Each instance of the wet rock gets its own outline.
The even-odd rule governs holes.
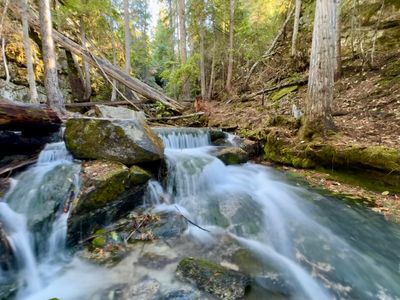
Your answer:
[[[74,182],[75,176],[79,171],[79,166],[74,164],[64,164],[56,167],[45,175],[38,184],[39,189],[34,189],[30,186],[22,186],[18,189],[14,189],[8,196],[8,203],[11,209],[21,214],[28,214],[27,222],[30,229],[36,232],[41,232],[45,234],[49,233],[57,212],[63,209],[63,205],[66,205],[74,196],[76,191]],[[27,172],[18,177],[18,181],[23,182],[28,182],[36,180],[40,180],[41,175],[35,172]],[[30,196],[34,192],[34,198],[31,202]]]
[[[69,232],[71,241],[75,241],[89,235],[95,230],[108,223],[114,221],[123,216],[137,206],[142,204],[142,199],[146,186],[147,181],[152,177],[144,170],[136,166],[129,168],[120,163],[107,161],[90,161],[82,163],[81,178],[81,191],[78,198],[74,200],[69,222]]]
[[[210,129],[210,141],[214,143],[215,141],[226,140],[228,138],[228,134],[224,132],[221,130],[214,129]]]
[[[148,252],[143,254],[138,262],[138,265],[140,265],[150,269],[161,269],[165,267],[167,265],[172,263],[177,262],[177,258],[170,258],[166,256],[157,254],[157,253]]]
[[[5,271],[13,269],[15,265],[15,259],[11,246],[6,237],[6,235],[0,223],[0,282],[1,280],[1,270]],[[1,296],[0,299],[2,299]]]
[[[211,299],[211,298],[201,293],[200,291],[187,289],[181,289],[179,290],[171,291],[160,297],[160,300],[204,300]]]
[[[11,180],[8,178],[0,178],[0,197],[4,196],[6,192],[7,192],[11,185]],[[1,198],[0,200],[1,202]]]
[[[248,160],[248,156],[246,152],[240,148],[236,147],[227,147],[225,148],[219,149],[216,154],[217,157],[227,165],[231,165],[238,164],[246,163]]]
[[[64,136],[67,148],[76,158],[83,159],[104,159],[112,161],[120,162],[127,165],[159,160],[163,158],[164,147],[161,140],[146,123],[139,120],[119,120],[105,119],[83,118],[74,118],[68,120],[66,124],[65,136]]]
[[[187,222],[181,215],[176,212],[171,211],[169,212],[163,212],[158,214],[160,218],[158,222],[153,225],[151,229],[154,234],[156,238],[163,239],[167,239],[177,237],[184,233],[188,226]]]
[[[122,107],[115,107],[103,105],[96,105],[94,109],[95,111],[95,115],[100,118],[122,119],[140,120],[141,121],[145,120],[145,116],[143,112],[140,112],[134,111],[130,109]]]
[[[188,257],[180,262],[175,273],[180,280],[193,284],[201,290],[209,293],[221,299],[242,299],[250,285],[250,277],[244,274],[221,266],[212,262],[205,260]]]

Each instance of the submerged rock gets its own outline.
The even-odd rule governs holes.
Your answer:
[[[101,226],[113,221],[126,214],[131,210],[142,203],[142,198],[147,182],[152,176],[141,168],[134,166],[130,169],[118,162],[104,161],[90,161],[82,163],[81,178],[81,191],[78,198],[74,200],[69,221],[69,231],[70,235],[74,241],[79,238],[83,238]]]
[[[65,136],[64,137],[68,149],[76,158],[83,159],[103,159],[120,162],[127,165],[159,160],[163,158],[164,147],[161,140],[145,122],[138,120],[119,120],[105,119],[83,118],[74,118],[68,120],[66,124]]]
[[[238,164],[246,163],[249,159],[247,154],[245,151],[238,147],[225,147],[227,148],[222,148],[217,151],[216,156],[227,165],[231,165]]]
[[[180,280],[196,285],[200,290],[205,291],[221,299],[242,299],[250,285],[250,277],[237,271],[231,270],[222,266],[206,260],[187,257],[180,262],[175,273]]]
[[[0,271],[3,270],[8,270],[12,269],[15,264],[15,259],[11,246],[6,237],[6,235],[0,223]],[[1,282],[1,278],[0,276],[0,280]],[[0,299],[2,299],[1,296]]]

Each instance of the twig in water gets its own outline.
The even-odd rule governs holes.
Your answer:
[[[175,207],[182,217],[188,222],[198,228],[204,231],[209,232],[210,232],[210,231],[196,224],[192,221],[188,219],[188,218],[184,216],[177,206],[175,204]]]

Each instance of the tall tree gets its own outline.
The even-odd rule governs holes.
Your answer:
[[[51,107],[58,109],[64,109],[64,100],[59,88],[58,76],[57,71],[56,56],[55,47],[52,35],[52,24],[50,8],[50,0],[39,0],[39,8],[40,30],[42,38],[42,48],[45,73],[45,85],[47,100],[47,104]]]
[[[84,84],[84,99],[85,101],[89,101],[92,93],[90,69],[88,61],[84,58],[82,59],[83,67],[83,72],[84,76],[83,80]],[[80,17],[80,23],[79,21],[82,46],[86,49],[87,49],[87,41],[85,23],[82,17]]]
[[[131,40],[130,21],[129,4],[129,0],[125,0],[123,1],[124,9],[124,24],[125,44],[125,72],[128,74],[132,73],[131,72]]]
[[[337,0],[337,6],[336,15],[337,13],[336,20],[336,36],[335,49],[336,55],[335,74],[335,78],[336,80],[340,78],[342,74],[342,68],[341,47],[341,0]]]
[[[186,28],[185,5],[185,0],[178,0],[177,4],[178,6],[179,32],[179,38],[181,65],[185,65],[187,61],[187,46],[186,41],[187,37]],[[183,89],[183,98],[186,100],[190,98],[190,87],[189,82],[187,77],[184,78]]]
[[[225,87],[228,92],[231,92],[232,88],[232,82],[231,84],[233,73],[233,65],[234,61],[233,57],[234,47],[234,26],[235,6],[235,0],[230,0],[230,18],[229,33],[229,37],[228,58],[228,63],[227,76],[226,85]]]
[[[299,28],[299,23],[300,19],[301,9],[302,0],[296,0],[295,5],[295,11],[294,22],[292,40],[292,45],[291,54],[292,56],[296,56],[297,54],[297,40]]]
[[[27,74],[30,91],[30,100],[33,104],[38,101],[38,96],[36,84],[35,80],[35,76],[33,63],[31,49],[29,34],[28,13],[28,0],[21,0],[20,3],[21,17],[23,36],[23,41],[25,56],[26,56]]]
[[[310,62],[309,78],[308,85],[308,93],[306,101],[306,114],[305,135],[309,135],[316,132],[326,133],[330,129],[334,129],[331,106],[333,100],[334,84],[335,59],[336,19],[336,0],[317,0],[316,5]]]

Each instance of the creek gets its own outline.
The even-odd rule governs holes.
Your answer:
[[[161,242],[147,243],[139,250],[134,251],[112,269],[90,264],[65,248],[69,202],[78,194],[80,165],[67,153],[63,142],[50,144],[42,151],[38,163],[15,178],[10,189],[0,204],[0,219],[16,258],[16,267],[3,267],[0,273],[0,289],[10,286],[13,281],[17,283],[15,299],[48,299],[54,297],[64,300],[69,299],[206,299],[192,296],[178,298],[164,296],[172,291],[192,288],[176,280],[174,272],[179,259],[189,255],[209,259],[244,271],[252,276],[254,282],[246,299],[400,299],[400,227],[361,206],[348,203],[341,199],[320,193],[300,184],[272,168],[252,163],[227,166],[214,155],[216,147],[211,145],[209,134],[206,130],[165,129],[158,132],[166,147],[168,174],[162,181],[149,181],[144,203],[155,212],[179,211],[196,225],[189,224],[183,236],[167,245]],[[157,297],[118,296],[117,290],[122,286],[138,286],[144,279],[158,282]],[[141,263],[142,255],[150,252],[169,257],[162,265],[150,267]]]

